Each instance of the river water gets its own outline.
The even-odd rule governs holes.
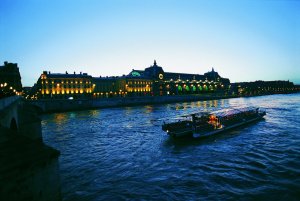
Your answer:
[[[84,200],[210,200],[298,200],[300,196],[300,94],[277,95],[198,102],[102,109],[51,114],[42,116],[42,123],[43,135],[45,143],[61,151],[60,161],[60,168],[63,200],[71,201]],[[201,140],[186,139],[172,140],[161,129],[162,119],[200,111],[215,111],[224,107],[256,106],[266,110],[267,114],[263,120],[253,124]]]

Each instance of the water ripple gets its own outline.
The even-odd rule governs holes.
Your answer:
[[[43,116],[42,126],[45,142],[61,151],[60,165],[63,199],[69,200],[191,200],[297,200],[300,196],[300,94],[278,95],[210,101],[199,101],[191,103],[181,103],[161,105],[118,108],[51,114]],[[161,120],[167,117],[173,117],[200,111],[212,111],[224,108],[243,106],[260,106],[268,112],[264,120],[248,126],[202,140],[183,139],[174,141],[167,136],[161,129]]]

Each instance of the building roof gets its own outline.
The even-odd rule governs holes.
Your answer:
[[[165,72],[164,77],[166,79],[174,79],[189,80],[203,80],[206,78],[203,75],[195,74],[179,73]]]
[[[63,79],[72,78],[90,78],[93,77],[87,74],[88,73],[73,74],[63,73],[65,74],[59,73],[48,73],[46,74],[47,78],[59,78]],[[45,74],[44,72],[43,74]]]
[[[143,78],[150,79],[157,78],[158,74],[162,73],[163,75],[164,73],[164,79],[167,80],[172,80],[170,79],[177,80],[179,79],[184,80],[204,80],[208,79],[211,80],[215,80],[219,78],[222,80],[219,80],[225,83],[230,82],[228,78],[222,78],[218,73],[214,71],[214,68],[211,69],[213,70],[208,72],[203,75],[197,74],[182,73],[168,72],[164,72],[163,68],[160,66],[158,66],[156,60],[154,60],[154,64],[144,70],[134,70],[134,69],[126,76],[129,77]]]

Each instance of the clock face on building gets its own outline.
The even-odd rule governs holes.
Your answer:
[[[163,74],[159,74],[159,79],[163,79]]]

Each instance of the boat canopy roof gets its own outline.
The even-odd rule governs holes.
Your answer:
[[[253,107],[243,107],[239,108],[227,108],[219,110],[212,112],[202,112],[194,113],[186,115],[183,115],[176,118],[177,119],[182,119],[190,117],[194,115],[197,117],[206,116],[212,115],[220,117],[228,116],[245,112],[255,111],[259,108]]]
[[[197,112],[199,113],[194,113],[185,115],[170,117],[169,118],[161,119],[162,120],[167,123],[169,123],[175,120],[180,121],[192,120],[192,116],[195,115],[197,117],[208,116],[211,114],[208,112]]]
[[[218,117],[222,117],[229,116],[241,113],[253,111],[255,111],[259,108],[251,107],[244,107],[242,108],[230,108],[230,109],[228,108],[220,110],[210,113],[210,114]]]
[[[209,112],[196,112],[198,113],[194,113],[186,115],[180,116],[183,117],[189,117],[195,115],[197,117],[202,116],[206,116],[210,114]]]
[[[194,115],[197,117],[203,117],[212,115],[217,117],[220,118],[246,112],[250,112],[251,111],[255,112],[258,108],[254,107],[242,107],[240,108],[227,108],[220,110],[212,112],[204,112],[204,111],[196,113],[189,114],[187,115],[177,116],[169,118],[164,119],[163,118],[164,122],[169,123],[175,120],[180,121],[192,120],[192,116]]]

